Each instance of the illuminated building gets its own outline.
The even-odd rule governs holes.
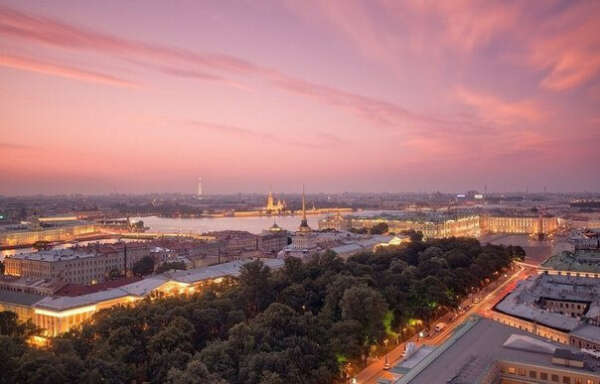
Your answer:
[[[559,228],[558,217],[536,216],[491,216],[485,215],[481,217],[481,228],[482,232],[493,233],[535,234],[547,234],[555,232]]]
[[[46,229],[26,230],[22,231],[0,232],[0,243],[4,246],[18,246],[31,245],[40,242],[71,241],[81,237],[97,234],[102,232],[102,226],[88,223],[78,223],[59,226]]]
[[[35,325],[43,329],[43,336],[56,336],[78,326],[99,310],[117,305],[132,305],[144,298],[148,297],[153,298],[174,295],[182,295],[193,294],[213,284],[230,284],[240,273],[240,268],[250,260],[231,262],[202,268],[169,272],[153,276],[122,286],[76,296],[45,296],[22,292],[9,291],[0,289],[0,310],[10,310],[18,314],[19,320],[24,321],[31,319]],[[275,259],[264,259],[263,263],[273,269],[281,268],[283,261]]]
[[[328,217],[319,221],[319,229],[328,229],[344,230],[355,229],[364,229],[368,230],[381,223],[388,224],[388,232],[399,233],[411,230],[422,232],[425,238],[470,237],[478,237],[484,233],[503,233],[536,235],[554,233],[559,227],[558,217],[536,216],[502,216],[480,215],[431,215],[411,217],[354,217],[350,216],[342,217],[338,215]]]
[[[266,208],[267,213],[273,214],[277,214],[281,213],[286,210],[286,205],[285,201],[281,200],[275,200],[272,194],[272,192],[269,192],[267,197]]]

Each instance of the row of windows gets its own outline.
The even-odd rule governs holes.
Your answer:
[[[529,372],[524,368],[509,367],[503,372],[510,374],[522,376],[528,376],[529,378],[552,382],[566,384],[597,384],[598,382],[592,379],[573,378],[569,376],[561,376],[557,374],[544,372],[538,372],[534,370],[529,370]]]
[[[558,271],[558,272],[554,274],[570,276],[582,277],[595,278],[600,278],[600,274],[596,273],[572,272],[568,272]],[[544,271],[545,274],[548,274],[548,271]]]

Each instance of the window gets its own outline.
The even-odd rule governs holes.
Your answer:
[[[531,378],[535,378],[533,379],[537,378],[537,372],[535,371],[529,371],[529,377]]]
[[[516,370],[514,367],[509,367],[508,369],[508,373],[511,374],[515,374]]]
[[[526,370],[523,368],[518,368],[518,372],[517,370],[518,375],[522,376],[526,376]]]
[[[559,376],[555,374],[552,374],[551,376],[551,380],[554,382],[559,382]]]
[[[593,380],[591,379],[587,379],[586,384],[594,384]]]
[[[570,384],[571,382],[571,381],[570,377],[564,376],[563,377],[563,384]]]

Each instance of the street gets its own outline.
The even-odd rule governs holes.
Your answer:
[[[523,279],[535,272],[518,264],[511,274],[506,277],[498,286],[487,292],[486,288],[490,290],[494,283],[482,290],[478,295],[480,298],[479,302],[475,304],[467,311],[462,313],[452,321],[447,323],[446,327],[440,332],[436,333],[432,336],[421,338],[415,336],[407,341],[422,344],[437,346],[441,344],[452,334],[453,330],[465,320],[469,315],[478,314],[486,317],[490,317],[491,309],[499,300],[512,290],[518,281]],[[382,377],[391,379],[393,377],[391,373],[384,370],[385,357],[382,357],[369,365],[356,376],[356,382],[359,384],[375,384],[378,378]],[[388,362],[393,366],[401,360],[406,343],[402,343],[392,350],[387,353]],[[463,303],[467,304],[473,299],[466,299]],[[479,296],[486,295],[482,298]]]

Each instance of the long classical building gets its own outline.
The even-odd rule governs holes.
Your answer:
[[[180,271],[169,272],[153,276],[118,287],[98,291],[76,296],[54,295],[44,295],[25,292],[0,289],[0,311],[6,310],[15,312],[21,321],[32,320],[35,325],[43,329],[43,336],[56,336],[78,326],[99,310],[117,305],[129,305],[147,297],[156,297],[191,294],[213,284],[228,284],[240,274],[240,268],[251,260],[236,261],[207,267]],[[278,259],[262,259],[263,263],[273,269],[277,269],[283,266],[283,261]]]
[[[369,229],[380,223],[387,223],[390,232],[398,233],[410,230],[420,231],[427,238],[464,237],[477,237],[485,233],[504,233],[537,235],[538,234],[549,234],[555,232],[559,226],[558,217],[548,216],[505,216],[483,215],[430,215],[422,217],[358,217],[335,215],[319,220],[319,229],[349,230],[354,229]]]
[[[59,279],[67,282],[83,284],[94,284],[104,281],[112,271],[116,271],[122,275],[131,270],[134,264],[143,257],[150,255],[150,246],[143,242],[120,243],[52,250],[18,254],[5,258],[5,274],[13,276],[43,279]]]
[[[26,229],[11,231],[0,232],[0,246],[11,247],[30,245],[43,241],[51,242],[58,241],[71,241],[78,238],[92,235],[102,233],[104,226],[86,222],[74,222],[64,225],[47,228],[41,228],[34,230]]]

